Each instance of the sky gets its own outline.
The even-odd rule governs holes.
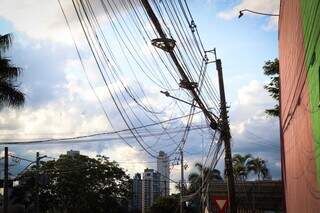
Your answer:
[[[26,96],[25,106],[19,109],[9,109],[5,108],[0,111],[0,142],[23,141],[46,138],[62,138],[126,128],[120,117],[102,80],[71,5],[69,1],[61,1],[70,22],[72,34],[79,48],[88,76],[84,73],[71,36],[57,1],[37,0],[20,1],[16,0],[3,0],[0,10],[0,34],[10,33],[14,34],[14,42],[6,56],[11,58],[14,64],[24,69],[19,83]],[[275,103],[262,87],[269,80],[263,74],[262,67],[266,61],[278,57],[278,42],[277,19],[268,17],[246,14],[239,20],[237,16],[239,10],[245,8],[258,11],[277,14],[279,9],[279,0],[188,0],[189,6],[205,47],[209,50],[215,48],[222,61],[223,67],[226,93],[229,110],[233,152],[243,154],[249,153],[267,160],[273,179],[280,179],[279,129],[278,119],[266,116],[264,110],[273,106]],[[52,143],[25,145],[9,145],[9,151],[18,156],[34,160],[37,151],[44,155],[56,157],[70,149],[79,150],[83,154],[91,156],[102,154],[116,161],[132,175],[137,172],[142,172],[146,167],[156,169],[156,160],[143,151],[135,141],[129,139],[132,148],[119,139],[103,139],[96,142],[88,141],[77,143]],[[160,120],[168,119],[179,115],[177,104],[160,93],[160,89],[147,76],[140,72],[135,77],[129,72],[130,68],[126,60],[132,60],[116,46],[116,39],[111,32],[112,19],[104,22],[102,28],[108,34],[107,38],[123,71],[122,82],[113,81],[110,87],[117,93],[121,93],[119,84],[125,85],[138,92],[141,86],[146,93],[141,101],[159,112]],[[191,131],[185,146],[186,173],[191,172],[195,162],[201,162],[203,153],[210,143],[210,136],[204,130]],[[157,130],[161,136],[150,137],[145,142],[150,145],[154,144],[154,153],[162,149],[169,153],[173,152],[175,146],[170,138],[165,135],[166,130]],[[134,124],[139,127],[139,122],[152,124],[133,102],[128,103],[137,113],[134,119]],[[88,78],[109,116],[111,123],[107,119],[89,84]],[[215,84],[217,88],[214,65],[208,65],[208,76]],[[187,122],[183,120],[166,127],[169,132],[182,127]],[[179,166],[173,166],[171,172],[171,178],[176,181],[179,177]],[[149,46],[141,43],[141,50],[148,58],[151,53]],[[203,118],[195,115],[194,122],[198,125],[204,125]],[[122,8],[124,16],[128,20],[130,11]],[[13,171],[17,172],[25,165],[22,161]],[[223,163],[221,159],[216,168],[223,169]],[[182,134],[177,134],[173,137],[178,141]],[[99,7],[97,16],[103,20]],[[178,88],[173,81],[169,81],[174,88]],[[145,28],[150,31],[150,25]],[[137,85],[137,79],[141,84]],[[4,150],[4,144],[0,149]],[[172,159],[177,156],[173,154]]]

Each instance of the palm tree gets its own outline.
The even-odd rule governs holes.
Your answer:
[[[222,180],[221,174],[219,170],[215,169],[212,169],[205,167],[200,163],[196,163],[195,165],[196,171],[194,172],[189,174],[188,179],[190,183],[189,190],[189,191],[193,192],[200,188],[202,184],[202,175],[203,173],[203,178],[207,179],[209,182],[213,180]]]
[[[242,181],[246,180],[248,173],[247,164],[250,160],[253,157],[249,154],[244,155],[236,154],[235,154],[232,159],[233,165],[233,170],[235,179],[239,181]]]
[[[19,84],[17,83],[17,79],[21,72],[21,69],[18,67],[16,67],[12,64],[10,59],[4,56],[4,54],[8,49],[11,46],[12,38],[11,34],[7,34],[3,35],[0,35],[0,107],[6,106],[11,107],[18,107],[23,105],[25,101],[25,97],[23,93],[19,90]]]
[[[266,161],[258,157],[253,159],[252,158],[249,162],[248,160],[248,171],[250,172],[254,172],[254,174],[257,174],[258,180],[259,181],[262,179],[260,178],[264,179],[269,176],[269,171],[266,164]]]
[[[212,169],[205,167],[200,163],[196,163],[195,165],[196,171],[192,173],[189,174],[188,178],[189,184],[190,182],[188,189],[188,194],[192,194],[198,191],[202,186],[202,179],[204,179],[204,182],[212,183],[210,182],[214,181],[222,181],[223,179],[219,170],[215,169]],[[198,211],[196,212],[200,211],[201,207],[201,194],[199,193],[190,201],[190,205]]]

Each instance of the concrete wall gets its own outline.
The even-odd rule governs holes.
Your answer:
[[[319,212],[320,206],[320,193],[319,188],[320,172],[319,133],[320,135],[319,99],[319,71],[320,53],[319,49],[320,15],[320,0],[282,0],[281,3],[279,27],[280,70],[281,92],[281,121],[283,150],[284,158],[284,169],[285,189],[287,212]]]

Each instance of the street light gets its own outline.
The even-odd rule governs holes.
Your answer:
[[[248,12],[253,13],[258,15],[271,16],[279,16],[279,14],[275,14],[265,13],[255,11],[247,9],[244,9],[239,11],[239,15],[238,18],[241,18],[244,14],[244,12]]]

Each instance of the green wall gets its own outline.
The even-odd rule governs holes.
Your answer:
[[[310,102],[310,108],[306,108],[306,110],[311,116],[312,127],[313,133],[313,139],[315,147],[315,153],[317,170],[318,186],[320,189],[320,82],[319,84],[320,78],[320,0],[301,0],[301,15],[303,27],[304,40],[305,52],[306,50],[305,66],[307,69],[307,83],[309,92]]]

